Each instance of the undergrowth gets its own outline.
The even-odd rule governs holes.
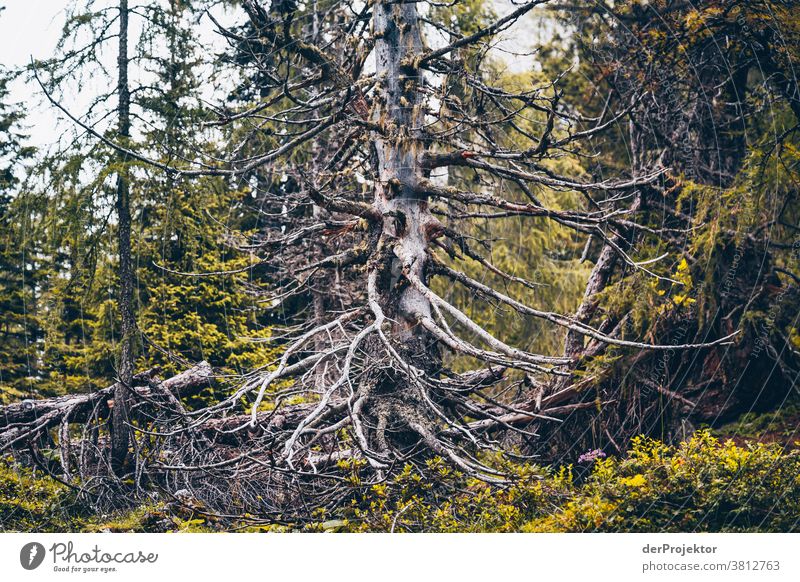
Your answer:
[[[161,502],[146,503],[131,511],[108,516],[95,515],[81,508],[72,489],[6,458],[0,465],[0,531],[297,531],[380,532],[686,532],[800,531],[800,453],[777,444],[753,443],[738,445],[732,440],[722,441],[703,429],[687,441],[673,447],[645,437],[635,437],[627,454],[620,458],[589,455],[588,464],[550,468],[526,464],[505,464],[501,467],[512,476],[510,485],[494,485],[464,477],[440,459],[430,459],[428,474],[436,474],[436,479],[425,479],[409,466],[385,483],[367,486],[360,481],[361,463],[342,463],[340,468],[349,475],[353,494],[348,505],[333,512],[315,511],[309,522],[301,526],[262,524],[216,519],[196,506]]]

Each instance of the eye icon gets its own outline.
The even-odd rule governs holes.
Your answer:
[[[23,546],[20,552],[20,562],[23,568],[27,570],[33,570],[41,565],[45,557],[45,549],[43,545],[37,542],[30,542]]]

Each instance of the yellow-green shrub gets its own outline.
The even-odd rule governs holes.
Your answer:
[[[38,531],[43,532],[72,531],[79,526],[79,518],[74,511],[74,496],[72,490],[52,479],[15,464],[8,459],[0,459],[0,532],[19,531]]]
[[[563,467],[556,471],[520,466],[510,467],[516,479],[512,485],[502,487],[466,479],[443,468],[440,480],[424,479],[409,468],[397,478],[355,496],[346,513],[348,519],[341,528],[350,531],[520,531],[529,532],[738,531],[797,531],[800,512],[800,455],[797,451],[785,453],[779,445],[756,444],[740,447],[729,441],[722,443],[707,431],[699,431],[688,441],[674,447],[643,437],[635,438],[625,458],[598,459],[587,479],[580,485],[573,480],[571,467]],[[440,460],[430,463],[436,468]]]
[[[775,531],[780,532],[800,531],[800,451],[785,452],[778,444],[752,444],[744,447],[718,440],[708,431],[699,431],[688,441],[674,447],[645,437],[635,438],[625,457],[597,459],[585,479],[574,479],[572,467],[544,468],[528,464],[486,459],[511,476],[510,483],[501,486],[467,478],[440,459],[429,460],[423,474],[409,466],[383,483],[366,486],[361,478],[367,464],[361,461],[340,462],[340,469],[348,475],[352,493],[349,503],[332,513],[316,510],[312,525],[261,525],[249,531],[306,531],[521,532]],[[109,516],[92,515],[76,501],[75,492],[49,478],[6,460],[0,460],[0,531],[209,531],[234,527],[239,531],[246,524],[207,520],[204,514],[183,515],[168,504],[158,503]]]

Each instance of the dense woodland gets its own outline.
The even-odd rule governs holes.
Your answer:
[[[460,1],[373,0],[75,0],[63,15],[63,30],[52,57],[0,73],[0,530],[221,531],[796,531],[800,512],[800,407],[800,189],[800,6],[793,0]],[[27,136],[40,107],[59,112],[60,139],[34,148]],[[18,102],[10,88],[24,82],[40,102]]]

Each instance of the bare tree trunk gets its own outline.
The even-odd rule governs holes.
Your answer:
[[[374,205],[384,217],[382,239],[387,244],[392,241],[391,276],[382,289],[384,308],[395,320],[393,332],[395,338],[407,344],[418,342],[426,336],[417,325],[417,313],[430,316],[431,308],[427,299],[413,286],[397,287],[394,283],[404,268],[427,283],[427,253],[431,237],[439,223],[429,210],[427,196],[419,193],[419,185],[424,177],[419,160],[422,154],[419,131],[422,121],[422,111],[419,87],[419,72],[414,62],[423,52],[416,4],[379,2],[374,9],[375,50],[378,76],[382,85],[379,102],[374,113],[375,121],[385,129],[385,135],[377,135],[375,141],[378,171]]]
[[[127,170],[124,165],[128,160],[123,153],[118,159],[122,166],[118,172],[116,205],[118,218],[119,288],[118,304],[121,315],[121,339],[118,371],[119,381],[114,390],[114,406],[112,412],[111,458],[112,467],[118,475],[124,473],[130,440],[129,417],[129,396],[133,381],[134,338],[136,327],[133,302],[134,278],[131,254],[131,223],[129,178]],[[120,16],[118,67],[118,131],[120,139],[124,141],[130,137],[130,93],[128,83],[128,21],[129,13],[127,0],[120,0],[119,8]]]

